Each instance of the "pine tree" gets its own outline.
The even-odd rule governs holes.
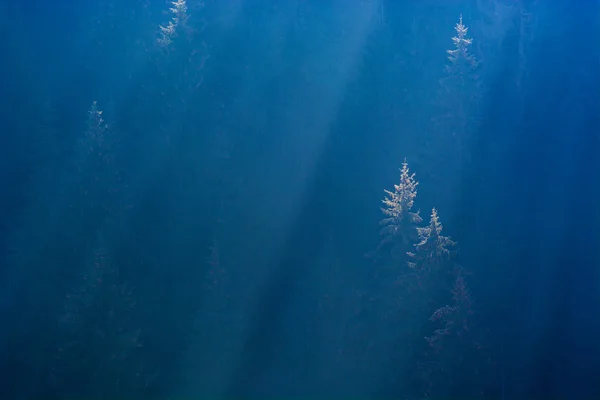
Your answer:
[[[452,248],[457,244],[446,236],[442,235],[443,226],[440,221],[436,208],[433,207],[429,225],[425,227],[417,227],[419,242],[414,246],[417,251],[408,253],[411,260],[409,266],[413,268],[425,269],[429,270],[434,266],[438,266],[448,259],[451,254]]]
[[[448,236],[443,235],[443,227],[437,209],[433,208],[427,226],[417,226],[422,220],[418,213],[412,213],[418,184],[404,160],[399,184],[394,187],[394,191],[385,191],[387,195],[383,201],[385,207],[381,209],[387,217],[380,222],[385,226],[381,232],[383,238],[382,245],[391,243],[397,248],[405,249],[405,259],[409,268],[394,272],[392,280],[387,276],[379,280],[378,293],[384,295],[373,296],[378,305],[376,314],[404,340],[409,341],[416,337],[425,338],[421,345],[404,349],[403,358],[413,360],[416,375],[412,377],[417,387],[421,386],[426,396],[435,397],[449,394],[456,397],[463,395],[473,396],[481,394],[487,382],[483,382],[484,376],[477,376],[480,364],[489,365],[489,358],[482,350],[480,332],[476,330],[471,296],[466,283],[464,269],[455,263],[454,256],[456,243]],[[483,381],[480,385],[471,384],[469,391],[461,389],[470,379]],[[389,294],[394,300],[392,306],[387,299]],[[394,318],[390,322],[390,317],[402,315],[402,320]],[[412,319],[416,322],[411,325],[405,322]],[[438,325],[431,334],[431,325]],[[459,52],[450,54],[457,57]],[[391,281],[394,285],[384,284]]]
[[[455,269],[454,265],[453,254],[456,243],[446,236],[442,235],[443,228],[437,210],[433,208],[428,226],[417,228],[418,240],[414,245],[414,251],[407,252],[409,269],[413,274],[407,274],[404,285],[417,296],[425,297],[418,302],[420,306],[416,310],[422,318],[427,318],[438,304],[447,301],[447,293],[452,287]]]
[[[456,36],[452,37],[452,40],[455,46],[454,49],[447,50],[448,56],[448,60],[452,63],[446,66],[446,72],[451,76],[457,76],[469,73],[477,67],[477,62],[474,56],[469,53],[469,47],[472,43],[472,39],[467,37],[468,29],[463,23],[462,14],[459,18],[459,23],[455,25]]]
[[[489,367],[489,358],[485,351],[475,317],[471,295],[465,278],[466,272],[464,268],[456,263],[453,256],[456,243],[443,234],[443,228],[437,210],[433,208],[428,226],[417,228],[419,241],[414,245],[416,251],[408,254],[411,260],[409,264],[414,270],[418,286],[427,297],[427,301],[418,312],[425,317],[429,316],[429,320],[434,327],[433,333],[425,335],[426,344],[417,362],[421,382],[428,397],[446,396],[471,398],[475,395],[480,395],[486,384],[482,371]],[[429,324],[426,329],[431,329]]]
[[[204,66],[209,57],[206,44],[199,34],[204,31],[205,21],[199,16],[192,17],[188,12],[191,6],[203,7],[201,2],[188,4],[185,0],[177,0],[172,2],[169,11],[171,18],[167,24],[159,26],[160,32],[156,42],[159,51],[153,53],[153,59],[156,69],[156,77],[152,90],[156,96],[155,105],[151,112],[156,116],[155,124],[159,129],[161,143],[156,144],[164,151],[165,162],[169,162],[175,157],[181,157],[181,149],[176,150],[176,146],[189,147],[187,143],[180,143],[184,128],[182,121],[189,119],[188,110],[191,98],[202,85],[204,81],[203,72]],[[193,114],[197,114],[196,107]]]
[[[122,195],[120,170],[116,164],[116,139],[112,130],[105,121],[96,101],[94,101],[88,112],[87,128],[83,136],[78,143],[77,155],[79,159],[76,166],[79,173],[77,178],[80,198],[80,202],[77,208],[80,217],[83,216],[93,229],[92,234],[101,227],[98,225],[108,223],[108,217],[115,215],[118,195]]]
[[[111,141],[109,128],[103,117],[103,112],[98,107],[97,101],[93,101],[88,113],[87,128],[82,139],[79,141],[80,149],[80,155],[87,157],[92,157],[94,156],[101,160],[105,160],[110,153]]]
[[[471,296],[466,284],[464,276],[459,273],[454,282],[454,286],[452,290],[452,305],[446,305],[437,309],[430,317],[430,322],[442,322],[442,328],[435,330],[433,335],[426,337],[427,343],[437,352],[442,351],[445,346],[443,342],[445,337],[449,335],[454,335],[461,336],[461,331],[466,332],[470,330],[472,322],[469,317],[473,314]]]
[[[415,173],[411,174],[406,159],[405,159],[402,165],[400,177],[400,183],[394,186],[394,191],[385,190],[386,196],[382,201],[385,206],[381,209],[386,217],[379,223],[384,226],[380,232],[382,239],[379,249],[388,244],[393,244],[392,253],[397,257],[405,254],[415,236],[415,226],[423,221],[418,212],[411,212],[417,193],[418,182],[414,179]]]
[[[459,267],[455,272],[455,277],[448,305],[437,308],[432,314],[430,320],[434,325],[438,326],[431,335],[425,337],[428,348],[420,368],[423,374],[423,384],[427,396],[435,398],[439,396],[470,398],[485,397],[485,392],[489,387],[489,381],[493,376],[491,372],[492,364],[477,321],[477,315],[474,311],[472,297],[467,285],[463,270]]]
[[[163,48],[170,46],[173,41],[179,34],[183,30],[187,28],[188,16],[188,10],[186,0],[177,0],[170,3],[173,5],[169,10],[173,15],[166,26],[159,26],[160,30],[160,35],[156,42]]]
[[[470,52],[473,39],[468,37],[468,29],[463,23],[462,14],[455,28],[456,35],[451,38],[455,48],[447,50],[449,64],[445,66],[446,76],[440,82],[439,104],[443,108],[444,112],[439,122],[442,122],[440,135],[452,137],[454,139],[444,145],[448,146],[452,145],[449,150],[456,153],[460,159],[468,149],[463,148],[471,142],[469,136],[472,132],[472,122],[477,119],[477,112],[476,108],[480,93],[477,71],[478,61]]]
[[[478,62],[475,57],[470,51],[473,39],[468,36],[469,31],[460,15],[459,22],[454,26],[455,34],[451,39],[454,47],[446,51],[448,63],[444,68],[444,75],[439,82],[439,89],[436,96],[435,103],[437,107],[436,116],[432,119],[433,125],[431,131],[426,133],[427,151],[426,157],[431,157],[430,164],[432,175],[436,179],[432,183],[438,193],[438,197],[445,202],[437,206],[451,209],[456,205],[452,203],[456,188],[464,174],[463,170],[470,162],[470,154],[479,114],[478,106],[481,95],[480,85],[478,77]]]

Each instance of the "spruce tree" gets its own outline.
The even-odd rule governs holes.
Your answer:
[[[188,17],[188,10],[186,0],[178,0],[171,2],[172,6],[169,10],[173,16],[169,21],[166,26],[160,25],[160,35],[156,42],[162,47],[166,48],[170,46],[175,38],[180,35],[181,32],[187,29]]]
[[[417,230],[419,241],[414,246],[416,252],[408,252],[411,259],[409,264],[412,268],[425,269],[430,272],[433,267],[439,266],[449,259],[452,249],[457,244],[446,236],[442,235],[443,226],[438,215],[436,208],[433,208],[428,226],[424,227],[418,227]]]
[[[437,119],[439,123],[435,134],[452,139],[439,144],[449,146],[448,150],[455,153],[460,158],[466,155],[470,141],[474,123],[477,119],[477,104],[480,97],[480,89],[477,72],[478,62],[475,57],[470,51],[473,39],[468,36],[468,28],[463,23],[462,14],[455,26],[455,35],[451,38],[454,45],[452,49],[447,50],[449,64],[445,66],[445,77],[440,80],[440,91],[438,95],[438,103],[442,110],[442,115]]]
[[[471,149],[477,129],[479,117],[479,102],[481,95],[478,62],[471,52],[471,46],[474,40],[468,36],[469,31],[461,16],[454,28],[455,32],[451,39],[453,44],[452,48],[446,51],[447,57],[447,62],[443,69],[443,76],[439,81],[439,87],[434,102],[436,106],[435,116],[432,120],[431,130],[425,133],[426,149],[424,156],[429,167],[430,175],[433,179],[431,183],[437,193],[439,200],[437,206],[452,211],[456,206],[458,187],[461,183],[461,179],[471,171]]]
[[[457,268],[447,304],[436,309],[431,315],[430,320],[434,328],[433,332],[425,337],[428,348],[420,365],[423,376],[423,382],[425,393],[428,397],[436,398],[441,396],[469,398],[486,397],[486,391],[491,387],[490,380],[494,378],[492,371],[493,366],[487,346],[478,322],[478,315],[474,310],[472,297],[466,281],[464,269]]]
[[[456,36],[452,37],[452,40],[455,46],[454,49],[447,50],[449,60],[451,64],[446,66],[446,70],[449,76],[457,77],[458,76],[467,74],[474,70],[477,66],[477,62],[474,56],[470,54],[469,47],[472,43],[472,39],[467,37],[468,29],[463,23],[462,14],[459,18],[459,22],[455,25]]]
[[[384,205],[381,209],[385,216],[380,223],[383,227],[380,232],[382,239],[378,249],[390,245],[392,246],[392,255],[396,258],[405,259],[405,255],[415,237],[416,229],[416,225],[423,221],[418,212],[413,212],[412,210],[417,193],[417,189],[418,183],[415,179],[415,173],[411,174],[406,159],[405,159],[402,165],[399,184],[394,185],[394,191],[385,190],[386,195],[382,201]]]

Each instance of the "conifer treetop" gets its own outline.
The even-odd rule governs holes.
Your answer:
[[[160,36],[157,40],[159,45],[165,47],[170,45],[177,34],[177,30],[179,26],[184,26],[187,24],[188,16],[188,10],[186,0],[177,0],[170,3],[174,5],[168,9],[173,15],[171,19],[166,26],[160,25]]]
[[[406,253],[406,247],[412,246],[412,237],[414,237],[416,225],[423,221],[418,212],[411,212],[417,193],[418,182],[415,179],[415,173],[411,174],[406,159],[404,159],[400,173],[400,180],[399,184],[394,185],[394,190],[383,190],[387,194],[382,201],[384,205],[381,210],[385,216],[380,222],[383,227],[380,232],[382,239],[377,250],[390,243],[394,245],[392,252],[393,253],[400,249],[402,253]]]
[[[98,107],[97,101],[93,101],[88,113],[87,129],[85,133],[85,140],[89,146],[99,146],[104,142],[106,133],[108,127],[104,120],[102,115],[103,113]]]
[[[418,182],[414,179],[415,174],[410,173],[406,159],[405,159],[402,165],[399,184],[393,186],[395,191],[385,190],[386,196],[382,201],[384,205],[381,209],[385,216],[379,223],[384,226],[379,233],[383,238],[380,247],[386,244],[395,242],[399,239],[405,246],[409,239],[411,230],[415,228],[414,225],[423,222],[418,212],[411,212],[417,192]]]
[[[382,201],[386,207],[382,208],[382,212],[388,217],[382,220],[382,224],[388,225],[391,224],[397,224],[403,221],[405,217],[407,217],[414,204],[415,197],[416,199],[418,182],[414,179],[415,173],[411,174],[406,159],[404,159],[401,170],[400,183],[394,186],[394,191],[384,190],[387,195]]]
[[[459,22],[455,26],[456,36],[451,38],[456,48],[446,51],[449,54],[448,59],[451,61],[452,65],[447,67],[448,72],[454,72],[459,65],[466,65],[472,69],[477,66],[477,62],[474,56],[469,53],[469,47],[472,43],[472,38],[467,38],[468,28],[463,24],[462,13],[459,18]]]
[[[186,0],[178,0],[172,2],[173,6],[170,10],[175,16],[179,21],[183,21],[187,16],[187,9]]]
[[[97,103],[97,101],[93,101],[88,112],[88,127],[91,128],[102,129],[105,127],[104,122],[102,115],[103,111],[99,110]]]
[[[420,253],[424,254],[424,258],[430,261],[441,259],[450,255],[452,246],[453,247],[457,244],[448,237],[442,235],[443,226],[440,221],[436,208],[433,207],[429,225],[425,227],[421,227],[417,228],[419,238],[419,242],[415,246]]]

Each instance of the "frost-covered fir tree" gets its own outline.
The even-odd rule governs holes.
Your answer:
[[[157,40],[160,47],[168,47],[179,34],[183,30],[187,29],[188,17],[188,8],[185,0],[177,0],[170,3],[173,5],[169,9],[172,16],[166,26],[159,26],[160,32],[159,38]]]
[[[383,227],[380,232],[382,239],[379,248],[380,250],[383,246],[392,245],[392,254],[396,257],[405,254],[415,236],[416,230],[416,225],[423,221],[418,212],[412,211],[417,193],[417,189],[418,183],[415,179],[415,174],[410,172],[406,158],[402,165],[399,184],[394,185],[394,191],[385,190],[386,196],[382,201],[384,205],[381,209],[385,217],[380,223]]]
[[[467,37],[468,29],[463,23],[462,16],[461,14],[458,22],[455,27],[456,35],[452,39],[455,47],[453,49],[447,50],[448,56],[448,60],[452,63],[446,66],[446,70],[449,75],[459,75],[471,72],[473,70],[477,67],[477,62],[474,56],[470,54],[469,47],[472,43],[472,39]]]
[[[450,257],[452,248],[457,244],[446,236],[442,235],[443,226],[440,221],[437,210],[433,208],[428,226],[424,227],[418,227],[417,230],[419,241],[415,245],[415,252],[410,252],[408,256],[412,259],[409,264],[412,268],[425,269],[429,271],[431,268],[442,264]]]
[[[440,80],[440,91],[438,95],[438,102],[442,109],[442,115],[438,119],[437,134],[443,137],[453,137],[451,151],[463,154],[467,149],[462,148],[468,144],[473,124],[477,119],[477,102],[481,95],[477,72],[478,62],[475,57],[470,51],[473,39],[468,36],[468,27],[463,24],[462,14],[455,26],[455,36],[451,37],[454,47],[446,51],[449,63],[445,67],[445,77]]]
[[[166,162],[175,157],[181,157],[181,154],[174,154],[174,148],[184,128],[182,122],[188,118],[187,112],[190,105],[190,99],[203,84],[203,69],[208,57],[207,46],[201,35],[206,24],[199,12],[194,12],[193,18],[189,12],[190,8],[198,11],[202,6],[202,2],[186,2],[186,0],[170,1],[170,6],[167,12],[171,17],[166,25],[159,25],[159,32],[156,42],[158,51],[151,56],[156,67],[157,78],[150,89],[152,95],[160,94],[153,103],[155,107],[151,111],[155,118],[155,126],[159,127],[160,139],[165,141],[158,145],[163,149]],[[194,107],[194,115],[198,114]]]
[[[446,51],[447,62],[442,71],[443,76],[439,81],[439,88],[435,96],[435,114],[431,120],[432,125],[428,131],[424,133],[424,139],[426,151],[423,155],[429,168],[430,183],[436,192],[436,196],[439,200],[436,206],[451,211],[457,206],[456,201],[457,187],[461,184],[460,180],[465,176],[467,171],[471,171],[472,147],[477,130],[479,118],[479,100],[481,96],[481,87],[478,75],[478,62],[471,52],[473,39],[469,37],[469,31],[461,16],[454,28],[455,33],[451,39],[454,47]]]

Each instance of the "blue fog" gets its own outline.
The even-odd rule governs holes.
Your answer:
[[[377,398],[394,399],[600,399],[600,5],[599,1],[479,0],[468,1],[314,0],[252,1],[56,1],[0,1],[0,399],[20,399]]]

